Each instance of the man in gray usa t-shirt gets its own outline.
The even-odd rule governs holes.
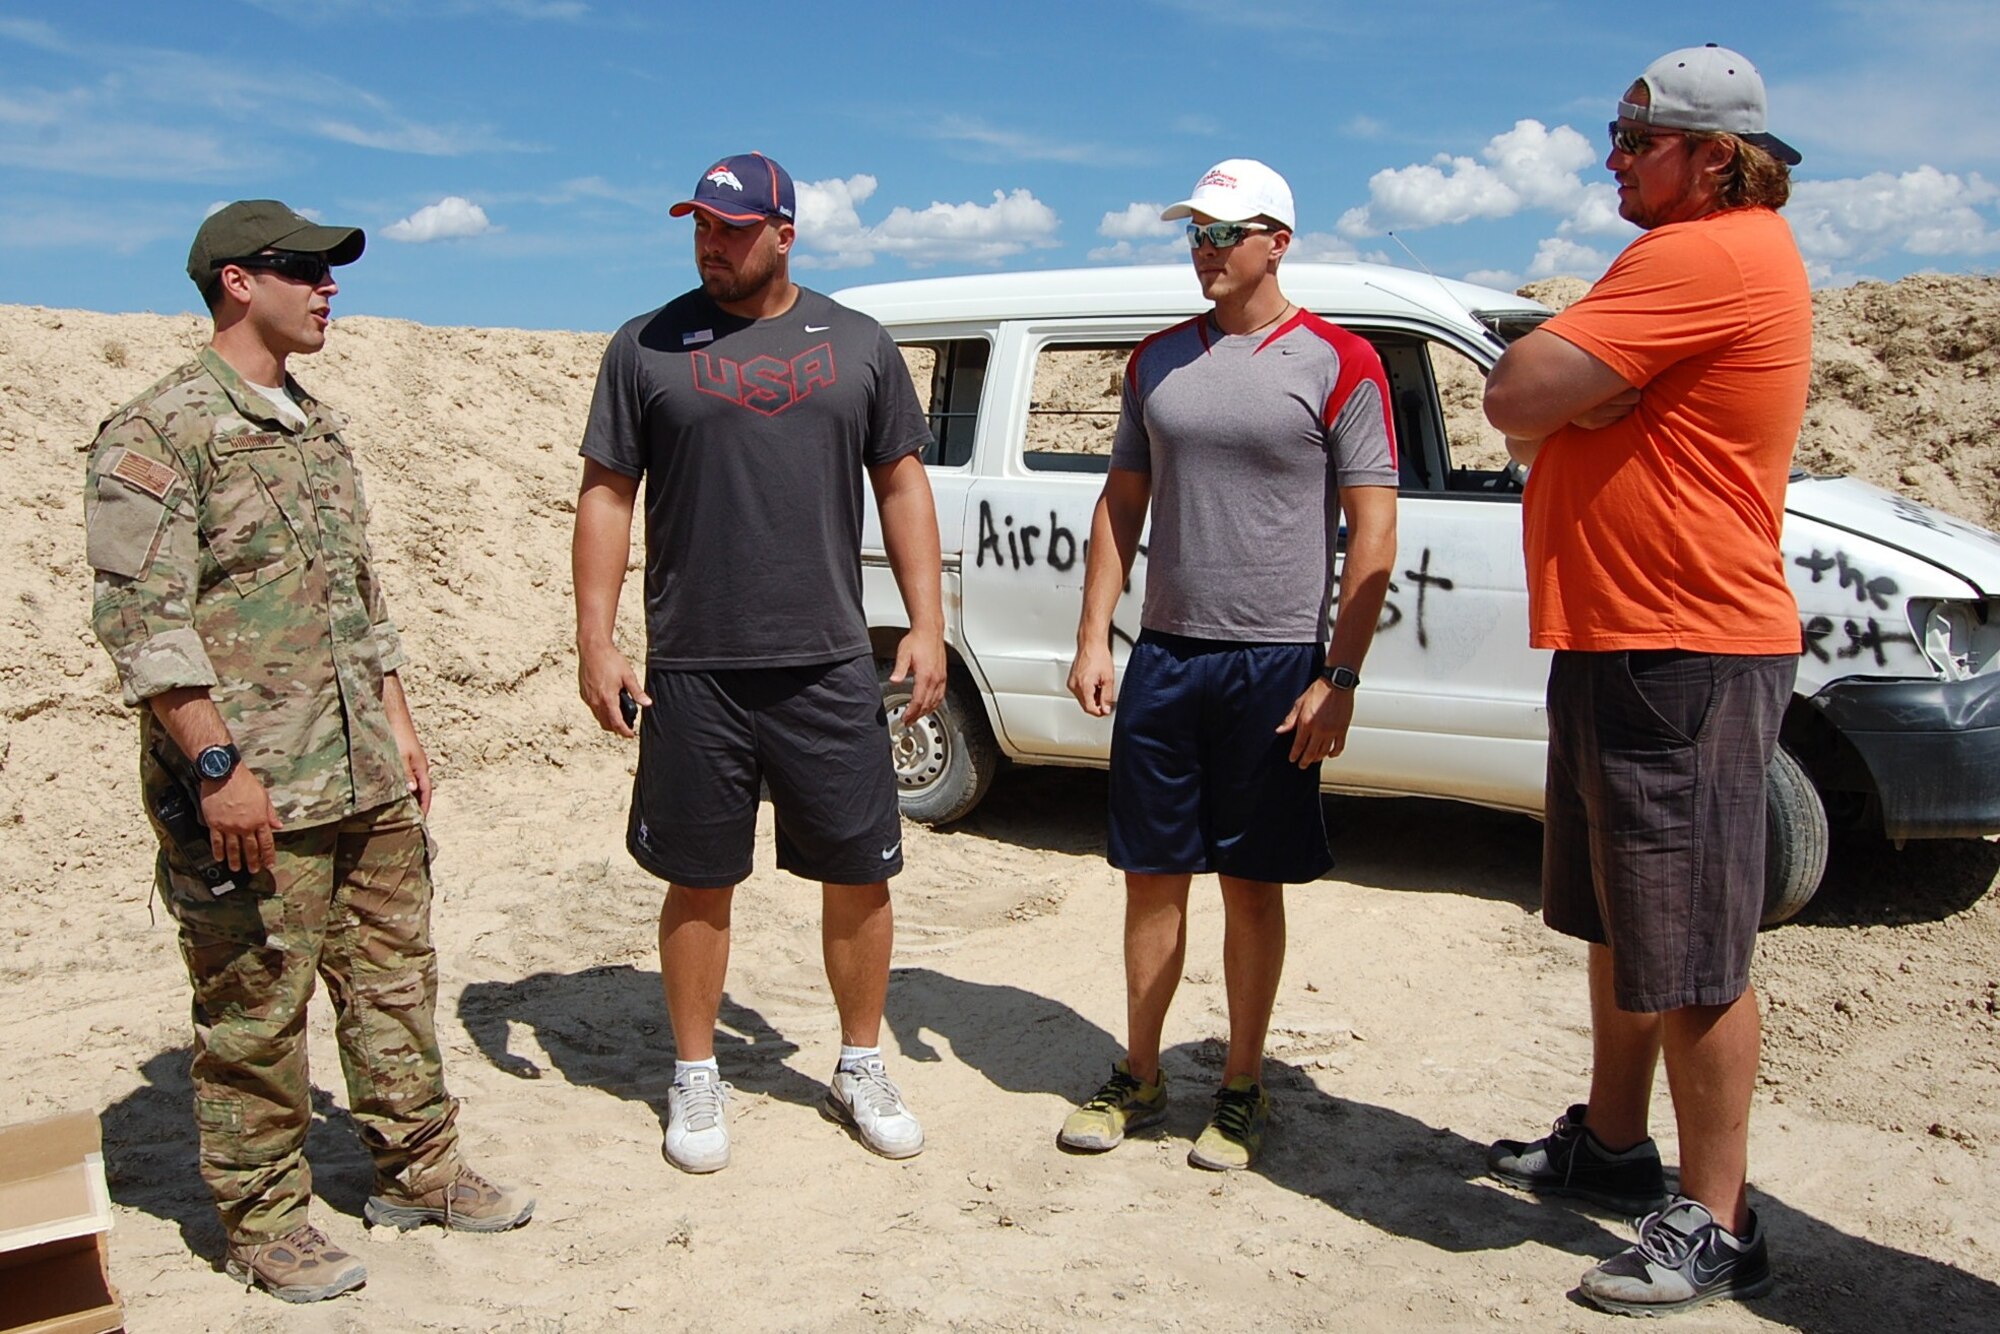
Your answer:
[[[1163,1116],[1167,1089],[1159,1052],[1166,1014],[1184,964],[1186,905],[1192,874],[1215,872],[1224,898],[1229,1047],[1213,1117],[1188,1155],[1192,1165],[1217,1171],[1248,1168],[1260,1152],[1270,1104],[1260,1081],[1264,1044],[1285,954],[1284,885],[1318,879],[1331,865],[1319,793],[1320,763],[1343,749],[1363,657],[1373,636],[1394,559],[1397,469],[1387,386],[1378,356],[1368,342],[1289,303],[1276,276],[1295,224],[1291,190],[1277,173],[1256,160],[1233,159],[1216,165],[1163,219],[1188,218],[1194,270],[1213,309],[1142,342],[1129,360],[1109,472],[1093,521],[1071,692],[1096,717],[1117,709],[1112,739],[1108,859],[1125,873],[1128,1057],[1064,1125],[1060,1142],[1077,1151],[1103,1151]],[[1110,645],[1111,615],[1133,562],[1149,508],[1153,518],[1141,628],[1119,691]],[[1341,514],[1348,522],[1337,619],[1325,637]]]
[[[878,1044],[894,930],[886,879],[902,869],[900,815],[882,699],[861,600],[862,482],[872,487],[910,628],[898,646],[890,679],[910,682],[909,722],[937,706],[945,681],[938,525],[921,453],[932,440],[904,361],[879,324],[789,280],[795,198],[791,177],[773,160],[751,152],[718,161],[671,215],[694,215],[694,252],[702,286],[621,327],[605,352],[581,453],[585,460],[573,545],[580,693],[605,731],[635,735],[620,698],[644,707],[626,847],[637,863],[668,883],[658,926],[662,977],[677,1055],[664,1148],[668,1161],[688,1172],[715,1172],[729,1163],[728,1094],[714,1056],[714,1033],[727,971],[732,893],[750,871],[760,784],[771,790],[779,868],[821,884],[825,964],[839,1014],[843,1046],[826,1105],[873,1152],[896,1159],[921,1152],[924,1132],[886,1072]],[[645,481],[647,659],[643,681],[612,641],[640,479]]]

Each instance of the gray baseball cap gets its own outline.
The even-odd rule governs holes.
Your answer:
[[[187,272],[197,286],[206,290],[213,277],[217,261],[242,258],[271,248],[323,255],[330,266],[347,265],[362,256],[366,237],[360,228],[323,226],[303,217],[284,204],[274,200],[249,200],[230,203],[209,216],[200,227],[189,252]]]
[[[1653,62],[1640,78],[1650,91],[1649,106],[1620,101],[1619,118],[1664,128],[1730,133],[1761,148],[1789,165],[1802,161],[1799,152],[1767,131],[1767,102],[1764,81],[1749,60],[1737,52],[1712,44],[1673,51]]]

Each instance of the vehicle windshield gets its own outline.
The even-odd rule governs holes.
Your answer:
[[[1504,345],[1509,345],[1551,318],[1551,312],[1540,311],[1504,310],[1500,311],[1478,311],[1472,312],[1477,320]]]

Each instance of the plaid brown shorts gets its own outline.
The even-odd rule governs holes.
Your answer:
[[[1617,1004],[1630,1012],[1658,1012],[1694,1005],[1728,1005],[1744,992],[1763,903],[1766,829],[1765,778],[1796,672],[1797,656],[1717,655],[1670,649],[1555,653],[1548,685],[1549,741],[1544,838],[1543,893],[1545,922],[1559,932],[1612,948]]]

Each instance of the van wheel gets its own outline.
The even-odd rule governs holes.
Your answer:
[[[892,743],[892,753],[902,813],[919,822],[935,825],[957,820],[971,811],[984,796],[1000,763],[1000,752],[978,700],[954,672],[948,679],[945,696],[937,709],[908,727],[901,720],[910,697],[909,683],[895,684],[888,679],[894,663],[877,659],[878,675]]]
[[[1791,919],[1811,900],[1824,874],[1830,842],[1825,808],[1804,769],[1782,745],[1775,752],[1766,776],[1767,841],[1765,898],[1761,925],[1771,927]]]

